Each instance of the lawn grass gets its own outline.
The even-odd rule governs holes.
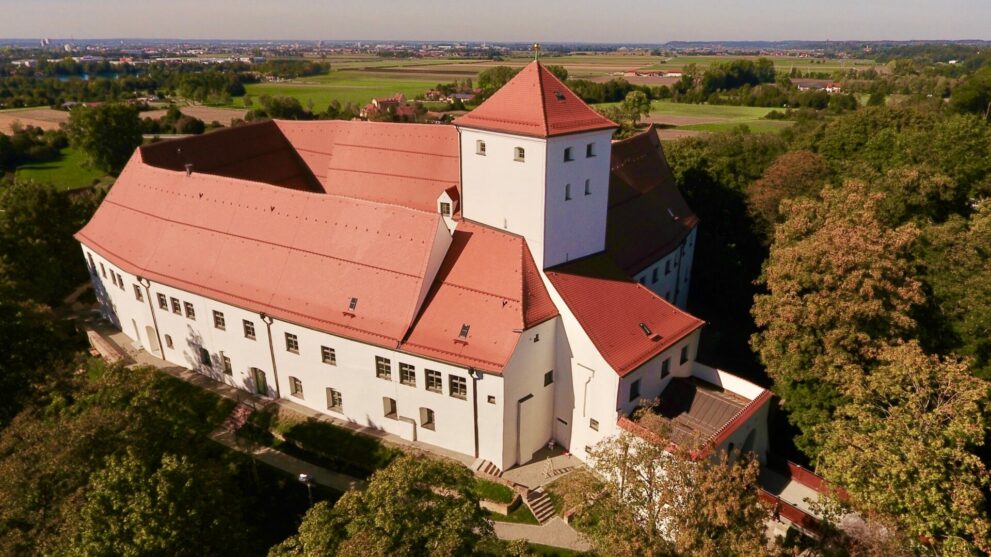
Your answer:
[[[589,553],[576,551],[569,549],[528,542],[528,545],[535,555],[539,557],[575,557],[585,555],[592,555]]]
[[[505,485],[480,478],[476,478],[474,491],[478,497],[484,499],[503,504],[507,504],[513,501],[515,495],[512,489]]]
[[[86,154],[81,151],[70,147],[61,150],[59,158],[51,161],[31,163],[22,165],[17,168],[16,173],[17,178],[51,184],[61,190],[70,190],[88,186],[100,181],[106,176],[104,172],[88,167]]]
[[[651,116],[672,115],[680,116],[709,117],[722,119],[751,120],[763,118],[767,114],[776,109],[772,107],[760,107],[682,103],[673,102],[668,100],[653,101],[651,107]]]
[[[720,123],[712,123],[685,125],[677,127],[677,129],[713,132],[718,132],[731,131],[745,125],[749,132],[754,133],[776,133],[793,125],[795,122],[783,120],[760,120],[735,121]]]
[[[534,516],[526,504],[520,502],[508,515],[504,515],[483,509],[483,511],[488,519],[498,522],[505,522],[522,524],[539,525],[539,521]]]
[[[262,95],[277,96],[288,96],[298,99],[305,108],[312,102],[314,110],[323,111],[334,99],[343,104],[350,102],[360,105],[367,104],[372,98],[388,96],[401,93],[410,98],[422,94],[442,81],[452,81],[415,77],[398,72],[388,75],[380,74],[372,75],[359,71],[342,70],[319,76],[298,79],[289,82],[248,84],[246,88],[247,94],[257,98]],[[243,98],[236,98],[231,101],[231,106],[243,107]]]

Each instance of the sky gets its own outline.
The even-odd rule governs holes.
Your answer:
[[[675,40],[698,41],[731,40],[834,40],[991,39],[991,0],[693,0],[378,0],[0,0],[0,38],[108,38],[396,40],[431,40],[555,42],[661,43]]]

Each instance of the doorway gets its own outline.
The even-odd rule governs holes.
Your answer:
[[[162,357],[161,350],[155,330],[152,326],[146,326],[146,336],[148,340],[150,352],[155,356]]]
[[[255,393],[264,396],[268,396],[268,390],[265,372],[258,368],[251,368],[252,376],[255,386]]]

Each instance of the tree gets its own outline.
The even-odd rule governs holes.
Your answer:
[[[651,108],[651,103],[646,94],[640,91],[632,91],[626,95],[621,104],[621,108],[627,120],[632,122],[633,127],[637,125],[643,117],[649,115]]]
[[[984,67],[972,74],[953,90],[950,100],[950,107],[961,113],[975,113],[987,120],[991,117],[991,67]]]
[[[72,110],[67,128],[70,143],[86,152],[92,164],[103,171],[113,174],[119,173],[135,150],[142,143],[141,126],[137,108],[133,106],[114,103],[109,103],[94,107],[78,107]]]
[[[765,170],[764,174],[747,189],[747,201],[750,212],[758,222],[765,235],[769,237],[773,232],[773,226],[781,221],[779,207],[782,200],[803,196],[815,195],[829,177],[829,169],[824,158],[818,154],[805,150],[784,153],[779,157]]]
[[[68,556],[117,555],[122,556],[169,555],[173,556],[234,555],[239,553],[231,542],[230,533],[241,527],[240,510],[235,491],[224,474],[215,467],[203,464],[196,466],[188,458],[165,454],[160,461],[150,466],[132,452],[121,457],[111,456],[104,467],[91,476],[75,520],[71,520],[62,538],[61,553]]]
[[[272,551],[271,556],[315,557],[324,555],[367,556],[469,555],[480,544],[491,543],[494,537],[491,526],[486,520],[474,490],[474,477],[467,468],[455,464],[407,455],[397,459],[373,475],[366,490],[350,490],[332,508],[326,505],[318,506],[306,515],[298,533]]]
[[[878,355],[878,365],[871,374],[852,372],[843,392],[849,401],[838,409],[832,422],[822,424],[818,431],[823,446],[820,470],[826,478],[846,488],[852,508],[867,513],[875,513],[893,520],[915,539],[944,555],[966,555],[987,554],[991,549],[991,527],[986,510],[985,491],[989,484],[989,472],[975,451],[985,443],[991,384],[972,376],[965,361],[926,355],[915,342],[883,348]]]
[[[476,81],[479,88],[482,89],[484,98],[489,96],[504,85],[517,74],[521,70],[505,66],[495,66],[479,73]]]
[[[802,431],[795,443],[812,458],[820,451],[814,435],[815,428],[831,419],[848,382],[857,380],[851,370],[863,369],[882,347],[896,340],[912,337],[917,325],[911,311],[924,300],[920,284],[913,276],[907,252],[919,233],[912,223],[888,229],[877,216],[883,195],[869,192],[865,183],[848,182],[841,187],[826,187],[820,200],[801,198],[782,203],[783,223],[777,227],[761,280],[768,293],[756,295],[752,312],[759,331],[751,340],[774,383],[792,422]]]
[[[588,474],[571,474],[566,480],[566,503],[578,506],[577,525],[591,540],[600,554],[611,556],[669,555],[716,556],[728,555],[749,556],[768,555],[767,541],[763,534],[769,513],[758,500],[756,482],[759,465],[750,455],[720,453],[709,459],[702,458],[689,446],[673,447],[660,437],[651,440],[625,432],[595,446],[590,453],[597,479]]]

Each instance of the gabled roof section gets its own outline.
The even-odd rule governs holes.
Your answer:
[[[624,376],[673,345],[703,325],[703,321],[680,310],[638,283],[632,282],[605,252],[547,270],[546,275],[599,352],[620,376]]]
[[[456,126],[545,138],[549,137],[618,127],[615,123],[592,109],[537,60],[528,65],[512,79],[475,109],[454,121]]]
[[[514,352],[522,331],[557,316],[558,312],[545,287],[525,241],[522,237],[463,220],[456,228],[451,245],[422,311],[402,347],[410,351],[496,373],[502,370]],[[463,326],[468,326],[467,336],[460,336]]]
[[[655,129],[651,126],[648,130],[633,137],[612,143],[611,168],[606,242],[607,250],[619,266],[630,275],[635,275],[672,251],[698,223],[698,219],[685,201],[676,185]]]
[[[414,321],[417,301],[432,277],[426,276],[438,232],[447,233],[439,215],[382,204],[296,190],[208,174],[177,172],[143,164],[140,152],[133,157],[89,223],[75,237],[126,271],[178,288],[315,329],[385,347],[396,347]],[[355,311],[348,311],[351,297],[358,299]]]

